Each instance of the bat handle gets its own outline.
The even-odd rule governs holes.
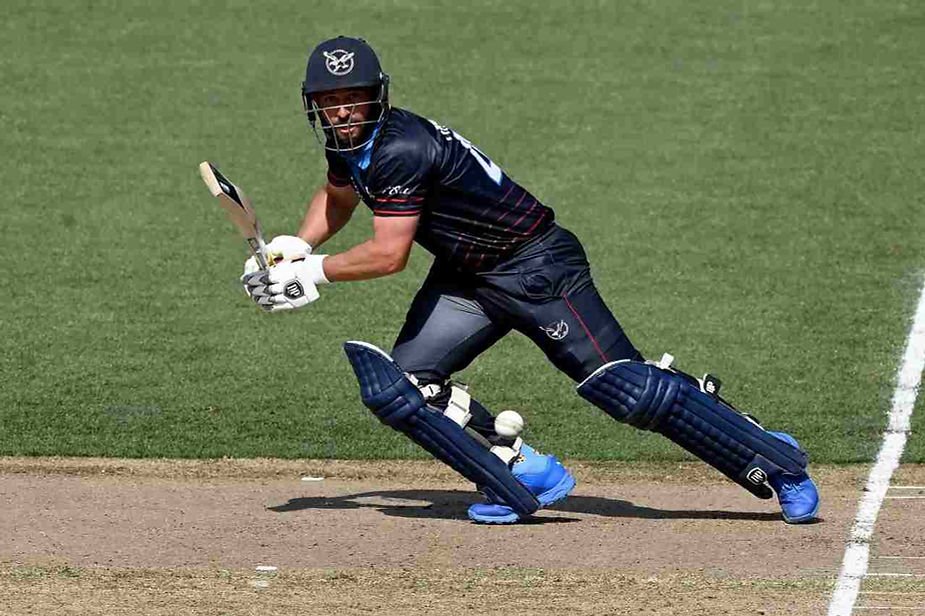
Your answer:
[[[269,269],[270,264],[268,260],[268,253],[265,242],[262,236],[260,234],[256,237],[258,248],[255,252],[255,258],[261,270],[265,270]]]

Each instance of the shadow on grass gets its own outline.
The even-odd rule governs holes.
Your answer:
[[[268,510],[280,513],[312,509],[333,509],[342,510],[364,508],[373,508],[387,515],[412,518],[451,519],[466,519],[466,510],[469,505],[478,501],[478,493],[453,490],[382,490],[335,496],[304,497],[294,498],[282,505],[270,506]],[[572,496],[564,501],[552,506],[546,511],[588,514],[610,517],[650,519],[703,519],[765,521],[779,523],[781,519],[780,513],[689,509],[674,510],[658,509],[636,505],[628,501],[590,496]],[[579,518],[550,517],[544,516],[528,520],[537,523],[574,522]]]

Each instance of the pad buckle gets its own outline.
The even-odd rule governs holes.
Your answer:
[[[520,454],[520,450],[523,444],[522,438],[518,437],[510,447],[506,446],[492,446],[490,451],[499,458],[503,462],[509,466]]]
[[[660,369],[665,370],[670,369],[674,361],[674,356],[669,353],[663,353],[662,357],[656,364]]]
[[[451,392],[449,401],[443,414],[464,429],[471,418],[471,414],[469,411],[471,400],[471,396],[466,390],[465,386],[457,383],[451,383]]]

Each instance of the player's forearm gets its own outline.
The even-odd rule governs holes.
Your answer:
[[[355,204],[340,202],[323,187],[315,193],[310,202],[298,233],[299,237],[316,249],[345,226],[350,219],[355,208]]]
[[[329,256],[323,260],[323,267],[325,275],[329,281],[349,281],[373,279],[396,273],[404,269],[408,260],[408,252],[404,250],[398,250],[373,239],[360,244],[345,252]]]

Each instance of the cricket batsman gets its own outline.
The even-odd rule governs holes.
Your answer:
[[[512,524],[568,496],[576,484],[571,474],[554,456],[538,453],[518,436],[523,424],[519,414],[505,411],[496,417],[451,377],[512,330],[523,333],[543,351],[550,362],[577,383],[576,393],[621,422],[664,435],[760,498],[777,497],[786,523],[803,523],[816,519],[819,495],[807,472],[808,457],[791,435],[767,430],[719,396],[719,381],[708,375],[699,379],[673,368],[668,354],[658,363],[644,360],[602,299],[592,279],[585,251],[576,236],[555,222],[555,214],[463,136],[431,120],[389,105],[389,78],[372,48],[364,40],[341,36],[320,43],[310,54],[301,93],[306,116],[325,152],[328,177],[311,199],[297,236],[274,237],[266,248],[281,261],[264,271],[250,258],[241,281],[252,300],[269,313],[301,308],[317,297],[316,286],[388,276],[404,269],[415,241],[435,256],[432,267],[412,303],[390,355],[368,343],[348,342],[344,348],[357,376],[363,402],[383,423],[401,432],[474,483],[487,499],[469,507],[468,516],[479,523]],[[318,248],[347,224],[361,199],[373,214],[373,237],[339,254],[318,254]]]

